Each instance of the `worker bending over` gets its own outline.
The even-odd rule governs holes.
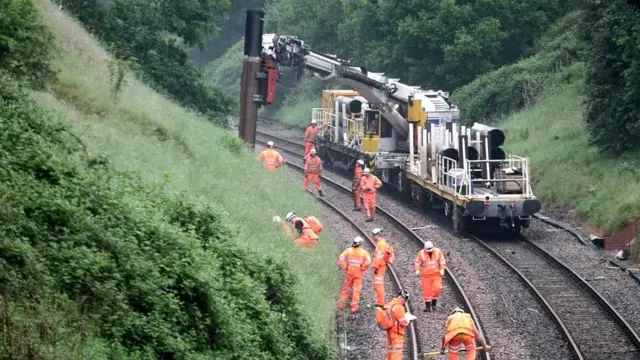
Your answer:
[[[401,290],[397,297],[393,299],[383,307],[376,309],[376,321],[380,329],[386,330],[387,336],[387,345],[386,360],[403,360],[404,335],[406,328],[410,322],[416,319],[414,315],[405,311],[405,304],[410,295],[405,291]]]
[[[294,243],[303,247],[309,250],[313,250],[317,243],[319,239],[319,237],[316,232],[314,232],[309,222],[302,218],[296,216],[294,212],[289,212],[286,216],[286,220],[292,223],[294,227],[298,233],[298,237],[294,239]]]
[[[424,302],[425,302],[425,312],[429,312],[436,309],[436,303],[441,294],[442,288],[442,277],[445,273],[446,263],[444,256],[441,250],[434,247],[432,241],[426,241],[423,249],[419,252],[414,262],[414,270],[416,275],[420,275]]]
[[[458,352],[461,350],[466,350],[467,354],[466,360],[476,360],[476,337],[482,346],[486,347],[486,343],[483,337],[479,333],[475,324],[470,314],[464,312],[460,307],[453,309],[452,315],[449,316],[446,322],[446,327],[447,333],[443,338],[440,353],[445,355],[445,348],[448,344],[449,350],[449,360],[458,360],[459,356]]]
[[[362,247],[363,241],[362,237],[356,236],[352,242],[352,246],[346,249],[339,255],[338,262],[341,269],[346,271],[346,276],[338,305],[339,309],[344,309],[347,300],[351,291],[353,290],[351,302],[351,311],[355,312],[359,311],[359,306],[360,296],[362,288],[364,275],[372,261],[369,253]]]
[[[370,222],[374,220],[375,211],[376,207],[376,194],[378,190],[382,187],[382,182],[374,175],[370,173],[370,169],[365,167],[363,171],[363,177],[361,178],[360,185],[364,200],[364,205],[366,210],[367,222]]]
[[[322,174],[323,170],[322,160],[316,154],[316,150],[312,148],[309,157],[305,163],[305,177],[303,181],[303,186],[304,190],[308,190],[310,183],[313,181],[317,189],[320,196],[323,196],[320,180],[320,174]]]
[[[361,211],[361,187],[360,185],[363,172],[364,164],[364,160],[358,160],[356,164],[352,186],[353,197],[354,203],[354,211]]]
[[[374,270],[374,288],[376,295],[376,306],[384,306],[385,302],[385,294],[384,281],[387,268],[387,265],[393,264],[395,260],[395,252],[393,248],[382,235],[382,231],[379,227],[372,230],[373,237],[376,242],[376,247],[374,253],[374,257],[372,267]]]
[[[272,172],[275,171],[283,165],[283,158],[279,152],[273,149],[274,144],[271,140],[267,144],[267,149],[263,150],[259,155],[258,159],[263,162],[265,167]]]
[[[306,130],[304,135],[305,149],[305,155],[308,155],[310,153],[311,149],[316,148],[317,136],[318,131],[328,126],[327,123],[317,127],[317,120],[313,119],[310,126]]]

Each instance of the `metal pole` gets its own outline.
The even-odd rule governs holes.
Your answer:
[[[264,23],[264,11],[258,10],[247,10],[246,15],[245,42],[244,47],[243,73],[241,80],[240,110],[239,129],[239,135],[251,148],[255,148],[256,124],[259,98],[259,81],[257,76],[261,69],[261,58],[263,27]]]

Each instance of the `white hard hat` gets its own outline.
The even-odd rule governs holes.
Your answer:
[[[357,164],[364,165],[364,161],[360,159],[356,162],[359,163]]]
[[[314,148],[313,147],[310,151],[311,154],[316,154],[316,149]]]
[[[363,171],[363,174],[370,174],[370,169],[366,167],[365,167]]]
[[[276,216],[273,217],[273,222],[275,223],[279,223],[281,222],[281,218],[280,217],[276,215]]]
[[[314,119],[312,119],[311,122],[311,124],[315,124],[318,122]]]
[[[428,252],[432,251],[432,250],[434,246],[432,242],[430,241],[426,241],[424,247]]]
[[[453,309],[452,313],[464,313],[464,310],[462,308],[458,307],[454,308],[456,309]]]
[[[383,231],[379,228],[375,228],[372,230],[372,234],[376,235],[382,232]]]
[[[353,240],[353,244],[351,245],[356,246],[358,246],[362,244],[363,243],[363,239],[359,236],[356,236]]]
[[[285,218],[287,221],[291,221],[294,218],[295,214],[294,212],[289,212],[286,216]]]
[[[268,141],[267,144],[268,147],[273,147],[274,144],[273,141]]]

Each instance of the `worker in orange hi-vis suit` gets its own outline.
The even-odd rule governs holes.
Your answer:
[[[311,149],[310,155],[308,159],[305,163],[305,177],[303,182],[303,186],[304,190],[308,189],[311,182],[314,182],[320,196],[323,196],[320,180],[320,175],[323,171],[322,160],[316,154],[315,149]]]
[[[404,338],[405,330],[411,321],[415,320],[417,318],[412,314],[405,311],[405,304],[409,297],[409,294],[402,289],[398,296],[383,307],[388,310],[394,323],[395,324],[386,330],[387,334],[387,345],[386,360],[402,360],[403,356]]]
[[[446,327],[447,333],[443,338],[440,353],[445,355],[445,348],[448,344],[449,350],[449,360],[458,360],[459,356],[458,352],[465,349],[467,353],[466,360],[476,360],[476,338],[482,346],[487,347],[485,340],[479,332],[470,314],[464,313],[463,309],[457,307],[448,318],[446,322]]]
[[[360,187],[363,194],[365,210],[366,210],[367,222],[370,222],[374,220],[376,205],[376,193],[382,186],[382,182],[374,175],[370,173],[370,169],[365,167],[363,173],[363,177],[361,178]]]
[[[324,124],[319,126],[317,124],[317,120],[313,119],[310,126],[306,130],[304,135],[305,149],[305,155],[308,155],[312,149],[316,148],[316,143],[318,131],[328,126],[328,124]]]
[[[300,217],[297,217],[294,212],[289,212],[286,216],[286,221],[291,222],[298,233],[298,237],[294,238],[294,243],[303,247],[310,251],[313,250],[317,243],[318,243],[319,237],[313,230],[307,221]]]
[[[266,168],[273,172],[283,165],[283,159],[280,153],[273,148],[274,143],[270,140],[267,144],[267,149],[266,149],[260,153],[258,159],[263,162]]]
[[[341,269],[346,270],[346,276],[338,305],[339,309],[343,309],[352,289],[351,311],[355,312],[359,311],[360,296],[362,288],[364,275],[372,261],[369,253],[362,247],[363,239],[358,236],[353,239],[352,246],[344,250],[338,257],[338,263]]]
[[[361,188],[360,184],[362,176],[364,165],[364,160],[358,160],[356,164],[352,186],[353,197],[354,203],[354,211],[361,211]]]
[[[379,227],[372,230],[373,237],[376,242],[376,247],[374,252],[374,256],[372,266],[374,270],[374,289],[376,293],[376,306],[384,306],[385,302],[385,295],[384,280],[387,268],[387,265],[393,264],[395,261],[395,251],[382,235],[382,231]]]
[[[426,241],[423,249],[419,252],[414,262],[414,268],[416,276],[421,276],[421,281],[423,296],[425,303],[425,308],[424,312],[430,312],[436,308],[437,301],[441,294],[442,288],[442,277],[445,273],[446,263],[444,256],[441,250],[435,247],[431,241]]]

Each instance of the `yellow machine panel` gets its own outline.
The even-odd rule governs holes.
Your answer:
[[[325,109],[334,109],[335,99],[340,96],[350,97],[354,97],[359,96],[359,92],[352,90],[323,90],[323,96],[322,94],[323,99],[322,106]]]
[[[408,111],[407,121],[414,124],[417,127],[424,127],[424,125],[427,120],[427,113],[422,110],[422,103],[421,99],[412,99],[409,104]]]

